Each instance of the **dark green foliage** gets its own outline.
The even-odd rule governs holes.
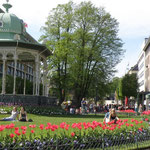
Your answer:
[[[136,98],[137,96],[138,88],[138,84],[137,75],[135,74],[126,74],[122,79],[120,83],[120,95],[124,98],[126,96],[128,97],[132,96]]]
[[[16,86],[17,84],[16,89],[16,93],[19,94],[23,94],[24,86],[24,79],[17,77],[16,80]],[[11,77],[13,78],[12,75]]]
[[[111,82],[110,81],[107,85],[107,93],[108,95],[115,94],[115,95],[118,100],[119,96],[119,90],[120,86],[119,88],[120,81],[121,79],[117,77],[114,77]],[[117,94],[117,95],[116,96],[116,94]]]
[[[26,94],[32,95],[33,93],[33,82],[31,82],[28,80],[26,80]]]
[[[13,76],[11,76],[7,75],[6,78],[6,93],[11,94],[13,93],[13,86],[14,80]],[[0,86],[2,87],[2,83]],[[1,79],[2,81],[2,78]]]
[[[9,75],[7,75],[6,78],[6,94],[11,94],[13,93],[13,89],[14,77]],[[24,88],[24,79],[20,78],[21,77],[16,77],[16,94],[23,94]],[[32,82],[28,80],[26,80],[26,94],[31,95],[33,94],[33,82]],[[43,87],[43,84],[40,84],[40,95],[42,95],[43,89],[42,91]],[[0,91],[2,91],[2,78],[0,78]]]

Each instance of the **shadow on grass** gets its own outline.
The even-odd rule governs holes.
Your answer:
[[[53,117],[66,118],[104,118],[104,114],[99,114],[93,115],[95,114],[90,115],[92,114],[83,115],[79,115],[67,114],[59,115],[61,114],[57,114],[45,115],[37,114],[35,115],[42,116]]]
[[[44,115],[40,114],[36,114],[36,115],[41,116],[52,117],[67,118],[104,118],[105,114],[89,114],[83,115],[77,114],[79,115],[69,114],[60,114],[62,115],[58,114]],[[142,118],[139,116],[134,116],[122,115],[118,115],[119,118]]]

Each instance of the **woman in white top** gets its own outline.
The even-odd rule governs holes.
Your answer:
[[[18,120],[18,114],[17,107],[13,107],[13,109],[10,117],[3,118],[2,121],[15,121],[17,117]]]

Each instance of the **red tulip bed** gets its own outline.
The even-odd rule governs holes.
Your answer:
[[[132,144],[146,140],[150,140],[150,136],[149,124],[144,121],[133,119],[125,119],[123,120],[118,120],[115,124],[113,120],[107,124],[104,121],[103,123],[95,121],[91,122],[84,122],[69,124],[63,122],[58,125],[49,123],[38,126],[36,124],[32,124],[28,126],[22,126],[18,127],[13,123],[5,125],[0,125],[0,149],[24,149],[28,150],[33,149],[57,149],[62,150],[66,149],[70,150],[71,149],[76,149],[99,148],[106,148],[115,146],[119,146],[123,144]]]
[[[130,110],[121,110],[117,112],[129,113],[137,113],[133,110],[129,109]]]
[[[142,120],[150,123],[150,110],[142,112],[141,117],[142,115]]]

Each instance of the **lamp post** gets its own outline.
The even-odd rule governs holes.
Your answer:
[[[96,84],[96,94],[95,105],[97,103],[98,99],[98,86]]]
[[[149,109],[149,106],[150,94],[147,94],[146,97],[146,111],[150,110]]]
[[[95,116],[96,114],[96,110],[98,98],[98,85],[97,84],[98,82],[96,77],[96,91],[95,104]]]

